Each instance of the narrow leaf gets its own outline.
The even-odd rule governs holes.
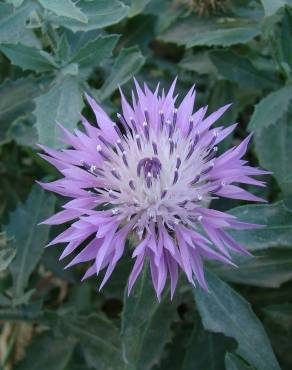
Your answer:
[[[205,329],[219,333],[223,333],[227,336],[234,338],[237,342],[238,346],[236,352],[253,366],[260,370],[280,370],[280,368],[274,354],[267,336],[261,323],[252,310],[249,304],[229,286],[214,275],[209,272],[206,274],[209,292],[204,291],[200,288],[194,288],[193,291],[198,309],[201,316]]]

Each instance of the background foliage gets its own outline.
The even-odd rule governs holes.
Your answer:
[[[292,2],[288,0],[224,0],[78,0],[0,0],[0,183],[0,216],[2,227],[0,238],[0,312],[1,328],[0,347],[2,368],[21,370],[117,370],[121,369],[138,370],[275,370],[292,368],[291,342],[292,338],[292,122]],[[154,87],[158,79],[166,88],[175,76],[179,76],[178,90],[182,94],[196,81],[198,92],[197,106],[208,103],[210,111],[232,101],[232,107],[219,124],[240,122],[234,136],[222,144],[221,151],[235,143],[254,130],[254,139],[247,157],[250,161],[272,171],[264,195],[271,204],[249,205],[234,201],[214,202],[214,208],[227,210],[244,220],[267,224],[266,228],[252,231],[234,232],[234,236],[248,247],[255,257],[236,257],[237,269],[215,264],[209,265],[206,272],[210,290],[209,294],[193,288],[182,278],[175,299],[171,303],[168,288],[158,305],[146,269],[129,299],[124,292],[131,260],[125,257],[103,292],[98,292],[96,278],[80,284],[83,267],[62,270],[68,261],[58,262],[60,247],[44,248],[47,242],[58,230],[36,225],[59,207],[61,200],[34,185],[35,179],[56,178],[56,171],[37,156],[37,142],[60,148],[57,120],[70,129],[78,125],[80,110],[92,118],[83,100],[83,92],[88,92],[104,105],[109,114],[114,115],[119,108],[118,84],[123,85],[129,96],[132,75]]]

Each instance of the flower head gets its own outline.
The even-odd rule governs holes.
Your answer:
[[[130,292],[146,260],[149,260],[153,284],[159,298],[169,275],[172,296],[177,285],[178,269],[182,269],[191,283],[197,282],[207,290],[203,269],[204,259],[216,260],[232,264],[229,252],[249,253],[228,234],[227,228],[240,229],[257,227],[238,221],[234,216],[206,207],[212,199],[219,197],[257,201],[261,199],[234,184],[240,183],[264,186],[263,182],[256,180],[250,176],[265,174],[262,170],[248,166],[246,161],[241,159],[246,151],[250,136],[237,146],[218,156],[217,144],[233,131],[236,126],[210,128],[227,111],[229,104],[206,117],[207,107],[203,107],[193,113],[195,94],[194,87],[189,91],[180,104],[176,108],[174,95],[175,80],[166,95],[158,86],[154,93],[145,85],[143,91],[135,80],[137,94],[133,94],[131,106],[121,91],[122,113],[117,115],[118,123],[113,122],[93,99],[87,95],[87,100],[96,117],[97,125],[92,125],[82,116],[85,133],[77,128],[73,134],[62,127],[64,140],[70,147],[59,151],[44,147],[41,156],[55,166],[64,177],[51,183],[40,184],[46,189],[72,199],[63,206],[63,210],[44,222],[51,225],[72,222],[70,227],[48,244],[68,243],[61,256],[61,259],[85,245],[68,266],[90,261],[91,265],[85,273],[84,279],[106,269],[100,288],[105,284],[124,252],[127,238],[132,234],[136,235],[137,242],[131,253],[135,261],[127,286]]]

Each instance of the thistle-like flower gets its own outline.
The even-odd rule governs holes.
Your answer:
[[[264,187],[263,182],[250,177],[268,172],[248,166],[246,161],[241,159],[246,151],[250,136],[221,155],[217,154],[217,144],[232,132],[236,126],[210,128],[230,106],[224,106],[206,117],[207,107],[203,107],[193,113],[195,94],[194,86],[186,95],[179,106],[175,106],[175,80],[167,93],[159,92],[159,85],[153,93],[146,84],[143,91],[135,80],[137,94],[132,93],[132,106],[121,92],[122,114],[117,114],[118,123],[113,122],[97,103],[88,95],[87,100],[96,117],[97,125],[92,125],[82,116],[85,133],[77,128],[73,134],[61,126],[64,140],[70,147],[59,151],[42,146],[45,153],[40,155],[56,167],[64,177],[54,182],[40,184],[46,189],[72,199],[62,207],[65,209],[43,222],[52,225],[71,222],[70,227],[54,239],[49,245],[68,243],[60,258],[79,250],[68,266],[84,262],[93,261],[82,279],[98,274],[105,269],[100,289],[104,286],[124,252],[127,239],[134,234],[138,243],[132,247],[132,256],[135,260],[128,282],[128,291],[130,292],[147,259],[149,263],[154,287],[159,300],[169,274],[172,297],[177,284],[179,267],[183,270],[189,282],[193,284],[197,281],[203,288],[207,289],[203,268],[204,259],[216,260],[233,265],[229,251],[248,254],[245,248],[234,240],[227,232],[228,228],[238,229],[253,228],[258,226],[239,221],[234,216],[206,207],[212,199],[220,197],[256,201],[264,201],[234,184],[242,183]]]

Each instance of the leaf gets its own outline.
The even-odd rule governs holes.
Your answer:
[[[20,321],[34,321],[40,318],[41,317],[40,304],[36,303],[32,303],[18,307],[0,308],[0,320],[3,321],[13,321],[11,322]]]
[[[38,0],[41,5],[46,9],[54,13],[58,16],[62,16],[84,23],[88,23],[88,19],[86,15],[75,5],[75,3],[70,0],[61,0],[63,1],[55,0]]]
[[[148,4],[151,0],[131,0],[131,7],[129,13],[129,17],[131,17],[135,16],[143,11]]]
[[[4,227],[4,230],[7,234],[7,236],[14,239],[13,245],[16,251],[16,256],[12,263],[9,266],[13,279],[13,285],[14,297],[18,297],[22,295],[27,285],[30,275],[39,261],[44,250],[44,246],[48,238],[49,228],[44,226],[38,226],[37,224],[49,216],[52,212],[54,208],[54,197],[45,193],[39,186],[34,186],[25,204],[23,205],[19,205],[15,211],[11,213],[9,224]]]
[[[288,110],[290,106],[292,99],[292,86],[284,86],[284,87],[271,93],[261,100],[255,107],[255,109],[248,127],[249,131],[255,130],[259,130],[263,128],[269,127],[270,125],[275,124],[281,119]]]
[[[75,343],[70,337],[62,338],[53,337],[51,333],[45,332],[35,337],[32,343],[28,348],[25,359],[15,367],[15,370],[60,370],[64,370],[71,356]]]
[[[250,257],[234,255],[233,258],[233,262],[239,267],[237,268],[221,265],[212,269],[214,272],[225,280],[236,283],[261,287],[276,288],[280,287],[282,283],[292,280],[292,251],[283,249],[282,250],[277,248],[277,250],[273,249],[265,250]]]
[[[7,239],[5,235],[5,233],[0,233],[0,272],[1,272],[7,268],[10,264],[15,256],[15,250],[11,245],[11,240]]]
[[[77,51],[70,61],[72,63],[78,63],[81,68],[86,68],[90,67],[92,68],[96,66],[101,64],[105,59],[112,55],[112,52],[117,43],[119,36],[117,35],[113,35],[103,36],[99,35],[98,37],[93,40],[91,40],[85,45]]]
[[[78,5],[83,14],[88,18],[88,23],[85,23],[59,16],[52,15],[48,15],[48,20],[54,24],[60,26],[70,29],[74,32],[83,31],[88,31],[103,28],[117,23],[127,16],[128,11],[128,7],[121,2],[116,0],[106,0],[90,1],[82,0],[78,2]]]
[[[202,319],[205,329],[215,332],[223,334],[236,340],[238,345],[236,352],[245,359],[258,370],[281,370],[275,357],[267,336],[261,323],[252,310],[249,303],[247,302],[224,282],[214,275],[209,272],[206,275],[209,292],[203,291],[202,288],[193,288],[193,291],[198,309]]]
[[[65,317],[62,324],[62,329],[66,335],[76,338],[81,344],[88,367],[100,370],[117,369],[122,369],[122,357],[120,345],[120,340],[117,329],[114,326],[109,320],[100,315],[94,314],[89,315],[91,316]]]
[[[233,354],[229,353],[227,353],[225,359],[225,369],[228,370],[252,370],[250,366],[246,365],[239,357]]]
[[[179,67],[186,70],[190,71],[194,71],[200,75],[205,75],[203,74],[211,75],[216,73],[216,70],[214,66],[209,57],[209,52],[207,51],[200,51],[195,54],[191,53],[186,54],[179,64]]]
[[[228,212],[242,221],[264,225],[264,227],[259,229],[245,230],[233,230],[229,233],[235,238],[237,242],[244,244],[250,252],[275,247],[284,247],[291,248],[292,244],[292,213],[284,205],[282,201],[268,205],[267,204],[257,205],[247,205],[234,208]]]
[[[34,10],[35,6],[33,3],[28,2],[22,6],[14,9],[12,5],[0,3],[0,42],[19,42],[23,39],[23,35],[31,32],[25,28],[25,24],[31,12]]]
[[[36,128],[33,122],[32,121],[31,116],[30,117],[22,116],[17,119],[12,123],[7,132],[7,137],[13,139],[18,144],[24,146],[35,147],[38,141],[38,137]]]
[[[270,16],[277,12],[277,10],[284,6],[284,5],[288,4],[292,5],[292,4],[291,0],[276,0],[278,1],[272,0],[261,0],[263,6],[265,11],[265,16]]]
[[[0,125],[1,129],[0,140],[1,141],[7,137],[7,131],[14,120],[21,115],[28,112],[32,111],[34,106],[33,102],[33,98],[39,93],[39,88],[38,81],[31,77],[26,77],[14,81],[8,80],[4,81],[0,87]]]
[[[49,90],[44,94],[35,99],[36,108],[35,109],[34,114],[37,120],[36,125],[39,137],[39,142],[48,146],[58,148],[64,145],[60,140],[61,133],[60,129],[55,122],[59,122],[65,127],[70,130],[74,129],[80,117],[80,113],[82,109],[83,103],[81,94],[79,90],[79,85],[77,77],[68,75],[55,81]]]
[[[290,303],[286,303],[282,304],[277,304],[271,305],[265,308],[264,311],[265,315],[274,322],[281,326],[284,330],[292,333],[292,304]]]
[[[224,368],[224,359],[226,350],[230,349],[232,342],[229,338],[224,337],[224,335],[220,334],[216,334],[205,331],[200,325],[195,325],[196,327],[194,329],[188,344],[184,360],[182,364],[181,370],[188,370],[192,369],[197,370],[205,369],[212,370],[220,370]]]
[[[100,99],[103,100],[107,98],[117,89],[119,85],[122,85],[128,81],[134,74],[138,72],[145,62],[145,58],[137,47],[133,47],[129,48],[123,49],[122,50],[115,61],[111,73],[105,81],[103,85],[100,90]]]
[[[291,177],[292,169],[292,147],[291,143],[292,139],[291,113],[286,113],[282,118],[275,123],[255,132],[255,149],[261,166],[273,172],[273,175],[276,179],[283,192],[287,194],[290,194],[292,190],[292,181]]]
[[[209,53],[211,59],[219,73],[227,79],[231,81],[236,82],[240,87],[245,88],[258,90],[259,89],[270,88],[276,88],[278,83],[273,74],[271,76],[271,73],[259,70],[253,65],[249,59],[238,55],[233,52],[225,50],[217,51],[213,51]]]
[[[124,299],[124,305],[122,315],[122,327],[121,331],[122,337],[122,349],[125,363],[128,370],[146,370],[151,369],[153,365],[159,361],[165,345],[169,340],[171,336],[170,326],[173,320],[175,320],[177,315],[175,302],[169,302],[169,288],[166,289],[159,303],[153,289],[151,278],[148,270],[148,266],[145,266],[129,298],[126,289]]]
[[[11,63],[18,66],[24,70],[32,70],[36,72],[40,72],[53,71],[57,66],[53,59],[51,55],[44,51],[36,49],[35,47],[17,44],[4,43],[0,45],[0,50],[10,59]]]
[[[202,18],[195,16],[184,19],[180,19],[165,32],[161,35],[157,36],[160,40],[186,46],[186,48],[191,48],[197,46],[229,46],[237,44],[247,43],[257,36],[260,32],[259,27],[257,23],[250,23],[235,19],[232,24],[219,18]]]

